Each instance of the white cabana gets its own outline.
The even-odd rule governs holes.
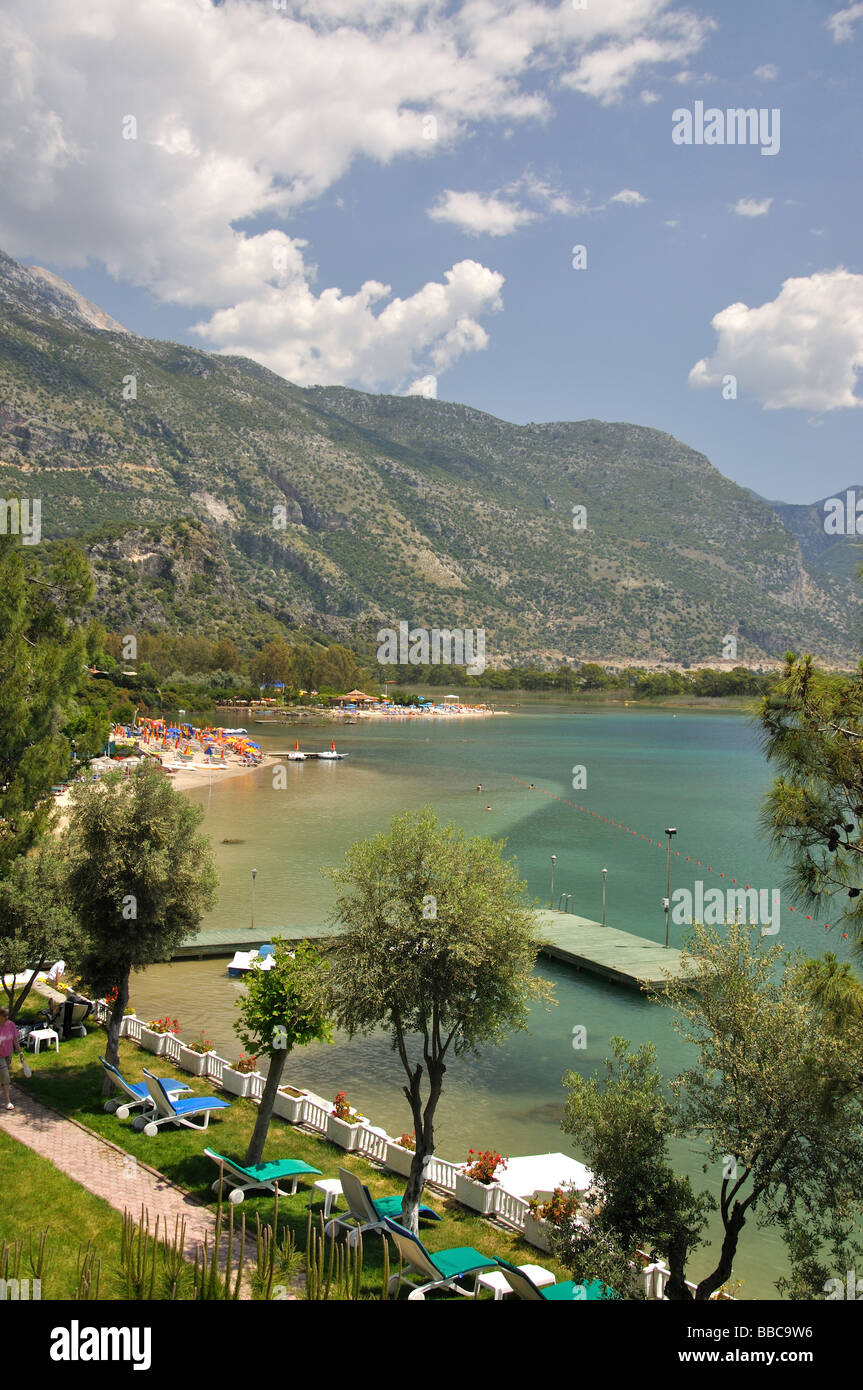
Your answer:
[[[571,1184],[579,1191],[584,1191],[590,1186],[593,1179],[591,1171],[578,1161],[562,1153],[546,1153],[548,1154],[508,1158],[506,1169],[500,1174],[497,1185],[511,1195],[526,1199],[530,1197],[537,1191],[552,1191],[557,1187],[564,1187]]]

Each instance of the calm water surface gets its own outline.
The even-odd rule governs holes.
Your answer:
[[[327,922],[334,891],[321,868],[337,865],[351,842],[385,828],[396,812],[431,802],[440,818],[457,822],[466,832],[505,838],[532,896],[549,904],[551,855],[556,853],[555,896],[569,891],[572,911],[598,920],[601,915],[601,869],[606,866],[608,924],[660,941],[664,939],[665,825],[678,826],[671,886],[691,886],[698,875],[707,883],[780,887],[783,873],[758,832],[759,808],[770,779],[751,721],[740,715],[547,706],[491,719],[361,724],[338,730],[337,747],[351,755],[342,763],[287,764],[287,789],[276,789],[267,770],[190,793],[206,807],[205,828],[215,842],[221,878],[221,901],[203,925],[251,940],[251,869],[256,868],[254,940],[283,928],[315,931]],[[667,1012],[633,993],[545,961],[537,969],[555,985],[556,1008],[532,1010],[529,1030],[475,1060],[453,1060],[438,1113],[437,1150],[448,1159],[461,1160],[469,1147],[495,1147],[505,1154],[573,1150],[559,1127],[565,1102],[560,1078],[570,1067],[588,1076],[604,1061],[612,1035],[656,1043],[663,1072],[672,1075],[690,1061]],[[327,1096],[343,1088],[352,1102],[395,1135],[412,1127],[399,1079],[400,1067],[384,1035],[303,1048],[288,1065],[288,1077]],[[132,999],[140,1015],[176,1014],[187,1038],[203,1029],[230,1060],[241,1050],[232,1028],[241,984],[226,977],[224,960],[156,965],[133,979]],[[776,1234],[746,1229],[734,1273],[746,1281],[742,1296],[775,1297],[774,1282],[786,1262]],[[783,896],[781,941],[814,953],[829,948],[850,959],[849,944],[798,912],[790,914]],[[680,1169],[717,1192],[716,1172],[701,1174],[701,1154],[682,1144],[674,1156]],[[292,747],[294,732],[255,728],[265,749]],[[302,730],[301,747],[328,747],[332,726]],[[550,797],[550,791],[609,817],[598,821]],[[587,1049],[572,1050],[573,1028],[587,1028]],[[572,790],[575,765],[587,768],[587,788]],[[705,1254],[695,1268],[709,1268]]]

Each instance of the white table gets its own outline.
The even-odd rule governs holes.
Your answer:
[[[502,1272],[496,1271],[490,1271],[479,1276],[478,1285],[494,1291],[494,1301],[500,1301],[505,1297],[514,1292]],[[556,1280],[555,1275],[542,1267],[530,1264],[522,1264],[517,1267],[539,1288],[554,1284]]]
[[[28,1045],[38,1054],[41,1045],[44,1041],[50,1047],[52,1040],[55,1047],[55,1051],[59,1052],[59,1040],[57,1032],[51,1028],[44,1028],[31,1031],[27,1038]]]
[[[310,1195],[309,1206],[311,1207],[316,1189],[324,1194],[324,1216],[325,1222],[329,1217],[333,1206],[338,1204],[339,1197],[343,1195],[341,1182],[337,1179],[327,1178],[322,1178],[312,1184]]]

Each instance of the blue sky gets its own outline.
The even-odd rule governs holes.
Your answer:
[[[17,137],[0,146],[4,190],[0,245],[22,261],[50,266],[136,333],[251,355],[299,384],[340,381],[369,390],[430,392],[519,422],[595,418],[653,425],[704,451],[724,474],[768,497],[807,502],[863,481],[857,371],[863,363],[863,282],[859,73],[863,51],[863,2],[675,4],[673,0],[475,0],[446,4],[411,0],[232,0],[91,0],[78,11],[49,0],[8,0],[0,25],[3,128]],[[674,144],[672,112],[707,107],[779,110],[779,153],[763,155],[758,144]],[[585,269],[571,266],[574,245],[588,249]],[[722,382],[736,376],[737,399],[723,399]]]

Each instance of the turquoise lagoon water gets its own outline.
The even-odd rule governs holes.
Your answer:
[[[267,770],[190,793],[206,807],[205,828],[215,841],[222,882],[220,902],[204,925],[250,939],[252,869],[256,868],[254,940],[280,929],[319,931],[328,918],[334,891],[320,868],[337,864],[350,842],[385,828],[394,813],[426,803],[470,833],[505,838],[532,896],[548,905],[552,854],[556,854],[555,893],[571,892],[570,910],[598,920],[601,915],[601,869],[606,866],[608,924],[654,939],[664,940],[665,826],[676,825],[671,887],[738,882],[764,888],[781,887],[782,871],[758,830],[759,808],[770,778],[751,719],[737,714],[547,706],[489,719],[364,723],[338,730],[337,747],[350,755],[341,763],[287,764],[287,787],[279,790]],[[671,1076],[690,1061],[666,1011],[629,992],[544,960],[537,969],[555,985],[556,1008],[531,1010],[530,1030],[475,1059],[453,1060],[438,1114],[437,1151],[459,1161],[470,1147],[494,1147],[509,1154],[573,1150],[559,1127],[565,1100],[560,1078],[570,1067],[587,1076],[603,1063],[612,1035],[656,1043],[663,1072]],[[411,1126],[396,1059],[384,1034],[304,1048],[288,1065],[290,1079],[326,1095],[345,1089],[351,1102],[396,1135]],[[154,966],[133,981],[133,1001],[141,1015],[177,1014],[187,1038],[203,1028],[228,1058],[240,1050],[231,1026],[241,985],[226,978],[224,960]],[[771,1297],[785,1257],[775,1233],[745,1230],[734,1273],[745,1280],[744,1296]],[[780,941],[816,953],[829,948],[850,959],[850,943],[789,905],[784,896]],[[692,1145],[681,1145],[675,1156],[680,1169],[717,1192],[717,1171],[701,1174],[702,1156]],[[257,729],[264,748],[292,747],[294,731]],[[328,747],[332,726],[303,730],[303,747]],[[560,796],[592,809],[609,822],[590,817],[553,798]],[[572,1050],[573,1028],[586,1028],[587,1049]],[[575,766],[586,768],[587,787],[573,791]],[[681,929],[672,926],[672,944],[679,944]],[[694,1265],[709,1268],[707,1252]]]

